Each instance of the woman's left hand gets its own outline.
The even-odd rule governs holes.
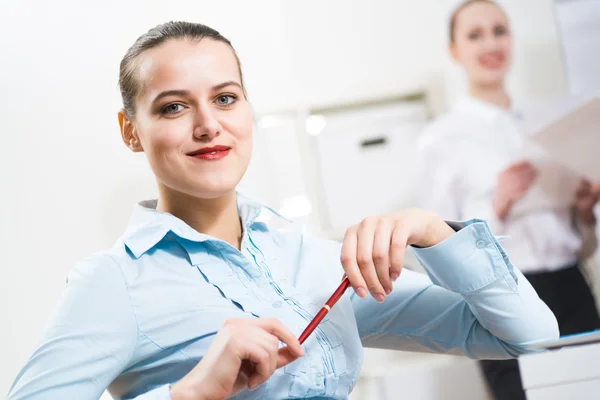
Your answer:
[[[594,213],[594,207],[598,200],[599,193],[595,192],[596,187],[593,187],[589,181],[583,179],[580,182],[575,194],[575,208],[580,219],[585,223],[589,225],[595,223],[596,219]]]
[[[392,282],[398,278],[401,272],[404,260],[405,248],[409,245],[414,245],[420,247],[430,247],[450,237],[456,232],[442,219],[433,212],[420,209],[408,209],[402,211],[364,219],[360,224],[352,226],[346,231],[342,247],[341,262],[351,285],[359,296],[364,298],[367,294],[367,289],[378,302],[383,302],[387,294],[392,292]]]

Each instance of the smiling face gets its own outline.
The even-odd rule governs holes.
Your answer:
[[[169,40],[142,53],[136,61],[140,90],[135,102],[135,119],[131,119],[123,110],[119,115],[123,139],[133,151],[144,151],[156,177],[161,191],[172,191],[198,198],[209,199],[220,197],[232,192],[243,176],[248,166],[252,150],[252,114],[243,89],[238,63],[232,48],[228,44],[208,38],[200,40],[178,39]]]
[[[450,50],[453,59],[463,67],[472,85],[481,86],[486,86],[502,84],[510,66],[512,46],[508,21],[503,11],[495,3],[487,1],[474,1],[461,8],[454,17],[452,40]]]

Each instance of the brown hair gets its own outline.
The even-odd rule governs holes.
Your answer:
[[[461,11],[465,9],[468,6],[474,3],[488,3],[492,4],[497,5],[494,1],[490,0],[466,0],[459,6],[455,9],[451,16],[450,20],[449,29],[449,33],[450,43],[454,43],[455,39],[456,20]]]
[[[137,75],[137,58],[145,51],[156,47],[169,40],[182,39],[197,41],[207,38],[225,43],[231,47],[237,62],[242,86],[244,88],[243,78],[241,64],[236,52],[229,40],[224,37],[217,31],[205,25],[194,23],[178,21],[172,21],[157,26],[151,29],[146,33],[140,36],[128,50],[120,63],[119,80],[119,86],[123,103],[123,107],[128,116],[133,119],[135,115],[135,100],[139,93],[141,87]]]

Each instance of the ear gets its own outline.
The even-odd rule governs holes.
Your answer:
[[[452,60],[456,63],[460,63],[458,56],[458,54],[456,48],[456,44],[453,42],[449,44],[448,49],[449,54]]]
[[[125,144],[128,148],[134,152],[143,152],[142,146],[136,131],[135,125],[124,109],[121,109],[118,113],[118,118],[122,139]]]

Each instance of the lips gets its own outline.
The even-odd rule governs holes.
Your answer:
[[[230,147],[226,146],[219,145],[217,146],[207,147],[199,149],[195,151],[186,154],[189,156],[197,159],[210,161],[217,160],[221,159],[228,155],[231,149]]]
[[[483,55],[479,57],[479,61],[481,65],[485,68],[490,69],[499,69],[504,65],[505,59],[504,53],[499,51],[494,51],[496,52],[491,52]]]

